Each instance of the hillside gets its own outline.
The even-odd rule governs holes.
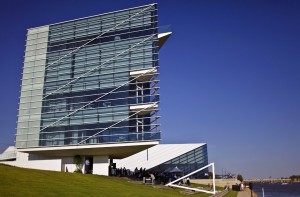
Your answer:
[[[0,196],[70,196],[74,197],[79,196],[139,196],[157,196],[161,197],[168,196],[186,196],[180,193],[180,190],[167,188],[165,189],[159,189],[155,188],[151,185],[144,185],[130,182],[126,179],[117,178],[101,176],[69,173],[36,170],[19,168],[4,165],[0,165]],[[210,196],[207,194],[198,194],[192,196]]]

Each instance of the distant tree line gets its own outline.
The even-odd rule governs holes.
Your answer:
[[[300,175],[293,175],[291,176],[290,177],[291,181],[300,181]]]

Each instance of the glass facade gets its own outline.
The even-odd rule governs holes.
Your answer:
[[[157,4],[153,4],[134,8],[90,17],[56,24],[28,30],[24,63],[16,140],[16,148],[22,148],[48,146],[59,146],[85,144],[92,144],[160,140],[159,124],[156,122],[159,118],[157,105],[159,101],[157,73],[158,65],[158,47]]]
[[[183,171],[184,175],[186,175],[207,165],[208,165],[207,147],[206,143],[205,145],[199,147],[186,153],[174,158],[155,167],[151,169],[149,169],[149,171],[162,172],[168,172],[174,168],[177,167],[181,170]],[[199,178],[203,178],[205,173],[209,172],[207,171],[209,170],[205,169],[204,170],[194,174],[192,177]]]

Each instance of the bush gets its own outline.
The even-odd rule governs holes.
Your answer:
[[[73,163],[76,165],[76,170],[73,172],[78,173],[82,173],[83,161],[82,157],[79,155],[75,155],[73,159]]]

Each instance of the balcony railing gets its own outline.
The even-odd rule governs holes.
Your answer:
[[[138,132],[140,133],[134,132],[125,134],[105,135],[101,135],[101,134],[91,138],[85,141],[83,144],[100,144],[109,143],[128,142],[149,141],[159,141],[161,138],[161,132],[162,131],[158,130],[157,131],[143,132]],[[79,144],[77,143],[87,138],[83,137],[83,138],[79,137],[77,138],[69,139],[55,139],[49,140],[43,139],[43,145],[41,146],[57,146],[74,145]]]
[[[163,33],[172,32],[172,30],[171,25],[165,25],[163,26],[159,26],[158,28],[158,32],[159,34]]]

